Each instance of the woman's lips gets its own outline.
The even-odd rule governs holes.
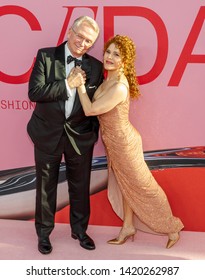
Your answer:
[[[106,60],[105,63],[108,64],[112,64],[114,63],[108,60]]]

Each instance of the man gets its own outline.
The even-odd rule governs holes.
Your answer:
[[[68,40],[57,47],[45,48],[38,51],[35,64],[29,82],[29,97],[31,101],[36,102],[36,106],[27,127],[28,133],[34,143],[36,171],[36,198],[35,225],[38,238],[38,250],[43,254],[48,254],[52,251],[52,247],[49,237],[54,227],[54,221],[56,209],[56,200],[59,168],[63,155],[65,160],[70,202],[70,215],[71,235],[73,239],[78,239],[82,247],[89,250],[95,249],[94,241],[86,234],[90,213],[90,199],[89,190],[93,148],[98,136],[98,130],[99,126],[96,118],[92,117],[86,117],[81,106],[76,89],[82,81],[72,73],[78,71],[82,73],[86,79],[86,88],[90,98],[92,98],[96,89],[101,83],[103,79],[103,67],[101,62],[86,53],[93,45],[99,34],[99,28],[96,22],[90,17],[84,16],[75,20],[72,26],[68,31]]]

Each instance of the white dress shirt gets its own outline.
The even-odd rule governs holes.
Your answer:
[[[65,115],[66,119],[70,116],[73,106],[75,98],[76,92],[76,88],[72,88],[72,89],[68,86],[67,79],[65,79],[65,82],[67,90],[68,100],[65,101]],[[66,77],[68,76],[72,68],[75,66],[74,61],[70,62],[72,63],[67,64],[67,57],[70,55],[72,55],[69,49],[67,44],[65,44],[65,61]],[[83,58],[81,57],[77,59],[81,60]]]

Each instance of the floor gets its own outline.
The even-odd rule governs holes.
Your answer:
[[[79,242],[70,237],[70,226],[67,224],[63,224],[57,223],[50,237],[51,242],[53,246],[53,250],[51,254],[45,256],[39,253],[37,249],[37,240],[33,221],[9,220],[0,219],[0,260],[74,260],[205,260],[205,232],[201,232],[181,231],[181,237],[178,243],[170,249],[165,248],[167,237],[138,231],[133,242],[129,239],[125,244],[118,246],[106,244],[106,241],[115,237],[119,231],[119,227],[103,226],[96,226],[90,225],[87,232],[94,240],[96,244],[96,250],[89,251],[84,249],[79,246]]]

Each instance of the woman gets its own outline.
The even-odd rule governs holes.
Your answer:
[[[78,94],[86,116],[92,116],[97,115],[100,123],[101,135],[105,146],[108,163],[108,195],[114,211],[123,219],[123,225],[117,238],[108,241],[108,243],[117,245],[122,244],[130,237],[134,237],[136,231],[133,220],[135,215],[152,230],[159,233],[168,235],[168,240],[166,248],[171,248],[179,239],[179,233],[183,227],[181,220],[173,216],[170,206],[165,193],[155,180],[144,160],[141,137],[137,130],[133,127],[129,120],[129,102],[130,98],[138,98],[139,92],[134,65],[135,57],[135,46],[132,40],[126,36],[116,35],[105,44],[104,51],[104,68],[107,72],[107,77],[96,91],[92,103],[88,97],[84,86],[85,78],[83,74],[74,72],[73,75],[81,75],[82,85],[78,87]]]

